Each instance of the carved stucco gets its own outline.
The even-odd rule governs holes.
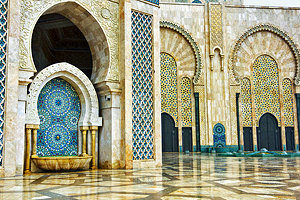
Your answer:
[[[27,96],[26,122],[26,124],[40,124],[38,113],[37,105],[38,99],[40,92],[46,83],[52,79],[57,78],[61,78],[67,81],[74,87],[80,98],[81,106],[81,110],[82,110],[79,122],[80,126],[102,126],[102,120],[99,116],[99,107],[97,95],[92,83],[86,75],[80,70],[74,66],[70,64],[64,62],[60,63],[54,64],[44,69],[36,75],[29,89],[29,93]]]
[[[294,75],[295,82],[298,86],[300,83],[300,64],[299,51],[296,46],[292,39],[288,35],[288,34],[282,31],[278,28],[272,25],[268,24],[261,24],[256,26],[255,26],[244,33],[237,41],[234,46],[230,56],[229,62],[230,74],[232,78],[230,83],[233,85],[240,82],[241,78],[248,76],[247,71],[250,72],[250,67],[254,61],[259,55],[266,54],[270,55],[275,58],[277,62],[279,62],[278,66],[283,67],[293,64],[293,69],[288,70],[292,72],[296,71]],[[268,37],[265,37],[260,34],[266,34],[270,33]],[[278,51],[283,49],[286,51]],[[251,56],[253,57],[251,60]]]
[[[189,43],[193,50],[196,60],[196,67],[195,65],[196,71],[193,81],[195,84],[197,83],[200,77],[202,68],[203,68],[202,64],[202,60],[200,54],[199,48],[192,36],[188,32],[178,25],[171,22],[165,21],[161,21],[160,23],[160,27],[168,28],[173,30],[177,32],[183,36]]]
[[[216,48],[220,49],[220,53],[223,54],[223,42],[224,44],[223,37],[223,13],[222,4],[210,4],[209,7],[209,14],[210,34],[210,55],[214,55],[214,52]]]
[[[91,15],[91,18],[95,19],[101,28],[106,38],[109,51],[109,56],[108,60],[109,66],[105,66],[105,69],[100,69],[96,77],[92,78],[92,82],[95,84],[104,81],[119,81],[118,58],[118,44],[119,30],[118,4],[107,0],[100,1],[96,0],[78,0],[74,1],[60,0],[41,0],[37,1],[27,0],[21,0],[21,34],[19,42],[20,46],[20,68],[30,71],[36,71],[31,54],[31,39],[33,30],[36,23],[40,16],[56,5],[60,4],[62,5],[57,6],[59,10],[63,4],[75,4],[84,10],[85,10],[87,15]],[[86,23],[90,23],[87,21],[80,21],[76,23],[76,19],[70,19],[75,25],[79,24],[84,27]],[[74,8],[72,11],[74,16],[80,16],[82,11],[79,9]],[[101,59],[96,61],[96,65],[100,65]],[[88,33],[94,30],[84,30]],[[95,54],[99,53],[96,47]],[[98,37],[103,37],[100,34]],[[83,34],[87,37],[85,33]],[[95,66],[95,61],[93,65]]]

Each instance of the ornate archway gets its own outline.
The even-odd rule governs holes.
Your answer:
[[[259,24],[249,29],[238,39],[234,45],[230,56],[229,63],[229,67],[234,77],[235,81],[239,83],[242,78],[250,75],[250,66],[253,61],[260,55],[265,54],[269,54],[277,60],[280,67],[293,68],[289,71],[297,71],[293,74],[285,74],[285,76],[295,79],[295,84],[300,84],[300,62],[299,51],[290,36],[286,33],[273,25],[267,24]],[[277,49],[281,49],[285,51],[277,51]],[[257,42],[252,42],[255,40]]]
[[[38,116],[38,111],[37,107],[38,97],[42,89],[46,83],[50,80],[58,77],[63,79],[70,83],[75,89],[79,96],[81,104],[81,113],[79,122],[79,126],[100,126],[102,122],[99,116],[99,107],[97,95],[92,83],[84,73],[74,66],[70,64],[66,63],[58,63],[50,66],[46,68],[37,74],[29,88],[29,93],[27,99],[26,124],[40,125],[40,120]]]
[[[181,57],[186,57],[182,60],[185,60],[185,63],[188,62],[194,62],[195,64],[195,73],[193,81],[195,83],[197,83],[200,77],[201,71],[203,67],[202,65],[202,61],[199,48],[192,36],[188,32],[178,25],[174,23],[166,21],[161,21],[160,23],[160,27],[163,28],[167,28],[172,30],[176,32],[181,36],[182,36],[182,39],[178,39],[180,44],[186,48],[182,48],[182,49],[186,49],[185,53],[181,53],[177,55],[173,55],[177,57],[179,61]],[[190,46],[192,50],[194,57],[190,58],[191,60],[192,61],[188,61],[185,59],[191,55],[189,51],[188,52],[187,47]],[[162,47],[162,51],[168,53],[172,55],[173,49],[168,49],[168,51],[164,51]],[[165,40],[166,42],[170,41],[168,42],[174,43],[174,41],[169,40]],[[183,43],[187,43],[187,45],[185,44]]]
[[[104,5],[96,4],[91,1],[80,1],[76,2],[59,0],[55,1],[43,1],[38,4],[31,1],[26,0],[22,2],[22,16],[23,20],[21,25],[20,48],[21,46],[20,59],[20,68],[27,71],[36,71],[34,64],[32,61],[31,43],[33,30],[39,18],[43,15],[56,13],[65,17],[78,27],[86,39],[90,47],[93,59],[93,68],[91,80],[95,84],[108,80],[119,80],[118,65],[118,56],[117,52],[118,47],[117,43],[118,37],[114,32],[118,31],[118,26],[115,25],[118,19],[107,8],[109,16],[110,14],[111,16],[110,20],[105,20],[101,15],[100,11],[104,9]]]

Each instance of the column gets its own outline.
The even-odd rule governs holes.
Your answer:
[[[31,137],[31,128],[28,128],[26,125],[26,143],[25,158],[25,165],[24,174],[30,174],[30,145],[31,139],[30,141]]]
[[[32,135],[33,133],[32,138],[32,154],[31,158],[35,158],[39,157],[37,155],[37,130],[39,129],[39,125],[31,125],[32,127]]]
[[[243,148],[241,145],[241,140],[240,129],[240,125],[239,110],[239,99],[240,93],[236,93],[236,110],[237,124],[237,128],[238,144],[238,149],[239,151],[244,149]]]
[[[200,114],[199,109],[199,93],[194,93],[195,99],[195,113],[196,129],[196,151],[200,151],[200,121],[199,112]]]
[[[299,136],[300,125],[299,121],[300,123],[300,94],[295,94],[296,100],[297,114],[298,130],[297,134],[295,131],[295,135],[298,135],[298,139],[296,136],[295,139],[295,144],[297,144],[298,144],[298,145],[296,145],[296,151],[299,151]]]
[[[88,129],[89,131],[89,127],[87,126],[81,126],[80,128],[82,135],[82,152],[81,156],[88,156],[87,151],[87,147],[86,149],[87,145],[86,142],[87,136],[86,138],[87,132]]]
[[[91,148],[92,154],[92,164],[91,169],[96,169],[96,160],[95,149],[95,145],[96,131],[98,131],[98,127],[96,126],[92,126],[90,127],[92,138]]]

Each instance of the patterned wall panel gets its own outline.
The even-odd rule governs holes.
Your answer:
[[[257,126],[259,126],[259,120],[262,115],[268,112],[274,115],[277,119],[280,125],[281,120],[280,116],[279,89],[278,72],[278,68],[276,63],[274,59],[267,55],[259,56],[255,61],[253,65],[253,76],[254,92],[253,90],[255,106],[256,120]]]
[[[284,123],[286,127],[293,127],[294,125],[294,118],[293,103],[293,99],[292,82],[288,79],[284,79],[283,82],[282,86],[283,90],[283,107]]]
[[[175,126],[178,126],[178,101],[177,80],[177,67],[176,62],[173,57],[172,58],[169,54],[163,53],[162,52],[160,56],[161,60],[161,113],[165,112],[171,115],[173,118],[175,122]]]
[[[181,116],[182,114],[181,123],[182,127],[192,127],[192,112],[191,93],[191,80],[188,78],[184,77],[181,82]]]
[[[252,127],[252,110],[251,91],[251,83],[249,79],[248,78],[244,78],[241,82],[241,106],[242,122],[241,120],[242,127]]]
[[[51,80],[45,85],[41,91],[38,98],[38,113],[40,120],[40,128],[37,134],[37,152],[38,156],[73,156],[77,155],[78,145],[77,134],[78,136],[78,123],[81,111],[80,106],[80,100],[78,95],[73,87],[66,81],[60,78],[56,78]]]
[[[198,89],[199,95],[199,104],[200,110],[199,108],[200,124],[200,144],[203,145],[208,145],[207,133],[206,128],[206,119],[205,102],[205,86],[200,86],[199,91]]]
[[[152,16],[141,13],[140,12],[132,11],[132,59],[132,99],[133,103],[132,107],[133,111],[133,119],[132,123],[133,129],[133,159],[136,160],[153,159],[153,79],[152,56]]]
[[[6,60],[7,56],[6,52],[7,48],[7,22],[8,4],[8,0],[1,0],[1,5],[0,14],[1,12],[0,19],[0,27],[1,25],[0,32],[0,82],[0,168],[3,164],[3,147],[4,121],[4,109],[5,103],[4,105],[5,95],[5,80]]]
[[[214,126],[213,130],[214,136],[213,134],[214,147],[224,147],[226,146],[225,129],[224,125],[220,124],[222,123],[218,123]]]
[[[145,0],[151,3],[153,3],[159,5],[159,0]]]
[[[222,25],[223,27],[222,18],[223,14],[222,13],[222,5],[220,4],[210,4],[209,9],[210,7],[209,14],[210,32],[210,53],[213,54],[214,52],[214,48],[217,47],[223,48],[223,34]]]

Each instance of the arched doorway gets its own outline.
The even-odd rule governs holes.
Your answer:
[[[282,150],[281,145],[281,133],[277,120],[275,116],[269,113],[265,113],[260,119],[259,122],[259,126],[257,129],[257,134],[258,150],[265,148],[268,150],[273,151],[280,151]]]
[[[161,122],[162,128],[162,151],[165,152],[178,152],[178,129],[179,128],[175,127],[175,123],[173,119],[170,115],[166,113],[162,113],[161,115],[161,119],[162,123]]]
[[[85,37],[78,27],[67,18],[60,14],[54,13],[41,16],[35,26],[32,37],[32,54],[34,63],[36,68],[38,72],[46,67],[56,63],[65,62],[69,63],[75,66],[85,73],[87,77],[91,78],[93,65],[92,54],[88,43]]]
[[[70,83],[60,78],[55,78],[46,83],[46,84],[41,91],[38,98],[38,113],[40,120],[40,128],[37,132],[37,156],[74,156],[78,154],[78,124],[81,111],[80,99],[77,93]]]

